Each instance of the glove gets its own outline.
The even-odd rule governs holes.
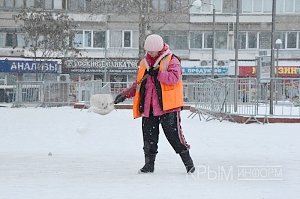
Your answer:
[[[124,101],[126,98],[126,96],[122,93],[119,94],[115,97],[114,104],[117,104]]]
[[[159,71],[158,69],[154,69],[153,67],[151,68],[147,71],[147,75],[148,74],[153,77],[153,76],[157,76]]]

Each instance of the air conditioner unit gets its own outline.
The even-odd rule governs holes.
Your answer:
[[[211,60],[201,60],[200,63],[201,66],[211,66],[211,62],[212,64]]]
[[[229,66],[230,61],[228,60],[218,60],[217,62],[217,66],[221,67],[224,66]]]
[[[59,74],[61,75],[57,76],[57,81],[60,82],[69,82],[70,80],[70,75],[68,74]]]

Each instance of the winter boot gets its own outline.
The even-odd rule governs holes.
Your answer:
[[[193,173],[195,170],[195,168],[192,160],[188,150],[184,151],[179,154],[186,168],[187,173]]]
[[[139,173],[153,173],[154,171],[154,164],[156,156],[156,154],[145,154],[145,164],[139,171]]]

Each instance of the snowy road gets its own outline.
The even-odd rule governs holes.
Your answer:
[[[214,121],[207,122],[198,120],[198,118],[188,119],[189,112],[182,111],[182,125],[186,139],[192,147],[191,153],[198,171],[193,175],[186,175],[185,170],[179,156],[175,154],[167,142],[163,134],[160,135],[159,152],[156,163],[155,173],[143,175],[137,174],[138,169],[143,165],[142,141],[140,120],[133,120],[129,110],[117,110],[106,116],[97,115],[86,110],[82,111],[70,108],[22,108],[18,109],[0,108],[0,119],[1,123],[0,132],[0,199],[98,199],[107,198],[122,199],[126,198],[137,199],[170,198],[174,199],[190,198],[233,199],[237,198],[252,199],[298,199],[300,195],[300,149],[299,140],[300,124],[248,124],[248,125]],[[48,155],[51,151],[52,156]]]

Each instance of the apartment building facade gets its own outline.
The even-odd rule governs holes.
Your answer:
[[[82,56],[75,59],[53,57],[47,71],[49,80],[62,76],[61,80],[70,79],[74,81],[100,79],[107,81],[125,82],[134,80],[136,70],[139,59],[139,39],[141,35],[141,22],[146,26],[145,34],[154,33],[160,34],[169,45],[172,51],[182,59],[183,76],[186,81],[193,82],[200,78],[210,76],[212,72],[212,53],[214,53],[214,73],[216,77],[230,76],[251,77],[256,76],[256,60],[262,50],[270,54],[271,42],[272,8],[272,0],[239,0],[239,7],[238,71],[235,67],[235,44],[234,40],[236,24],[236,0],[203,0],[201,6],[193,6],[193,0],[167,0],[129,1],[132,3],[123,3],[127,1],[81,0],[0,0],[0,78],[3,85],[17,80],[16,71],[12,70],[12,64],[20,69],[17,73],[22,75],[22,80],[33,80],[35,71],[22,71],[23,66],[32,64],[32,58],[27,50],[24,34],[19,29],[14,20],[14,16],[24,8],[32,8],[56,11],[65,11],[78,25],[72,45],[81,51]],[[275,40],[280,39],[281,44],[275,45],[278,59],[276,66],[278,77],[300,77],[300,0],[277,0]],[[145,13],[141,13],[135,6],[142,2],[149,3]],[[213,9],[215,9],[215,22],[213,26]],[[141,17],[148,17],[142,22]]]

